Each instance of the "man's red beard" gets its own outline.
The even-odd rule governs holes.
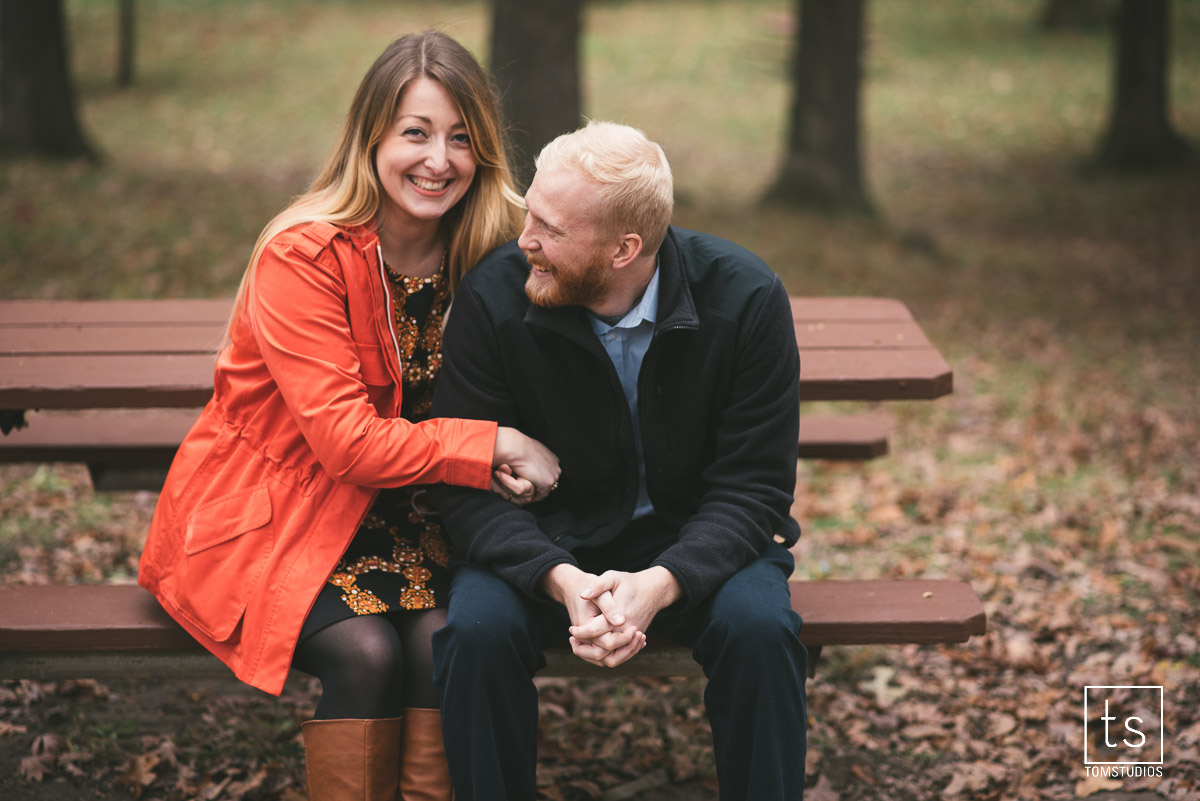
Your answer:
[[[607,292],[611,281],[608,263],[598,254],[588,263],[578,268],[564,270],[546,260],[539,254],[525,254],[530,264],[550,272],[551,279],[537,277],[532,269],[526,283],[526,293],[534,304],[545,307],[576,306],[589,306],[602,299]]]

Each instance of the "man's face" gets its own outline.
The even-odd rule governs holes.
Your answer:
[[[526,282],[526,292],[534,304],[549,307],[575,305],[587,307],[600,305],[609,290],[613,273],[611,266],[616,250],[615,243],[607,243],[594,216],[596,187],[590,180],[571,170],[537,171],[525,198],[528,211],[518,243],[533,268]]]

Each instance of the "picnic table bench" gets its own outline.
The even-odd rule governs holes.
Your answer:
[[[158,488],[181,438],[211,394],[214,358],[230,308],[229,299],[134,301],[0,301],[0,423],[9,432],[0,438],[0,461],[66,461],[87,463],[97,489]],[[227,675],[227,669],[197,646],[139,586],[123,585],[0,586],[0,677],[45,679],[142,675]],[[938,398],[952,391],[951,370],[902,302],[879,298],[791,298],[802,362],[801,399],[868,401]],[[966,582],[921,580],[792,582],[792,602],[805,621],[802,637],[816,661],[823,645],[960,643],[986,630],[981,602]],[[872,416],[802,415],[799,458],[865,459],[887,453],[887,423]],[[671,646],[649,649],[613,673],[583,663],[565,650],[549,653],[547,675],[688,675],[698,671],[685,648]]]

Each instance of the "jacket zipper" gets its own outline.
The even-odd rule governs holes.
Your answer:
[[[403,374],[404,365],[395,328],[393,303],[386,272],[385,264],[380,244],[377,239],[377,251],[378,265],[385,297],[385,317],[387,326],[401,371]]]

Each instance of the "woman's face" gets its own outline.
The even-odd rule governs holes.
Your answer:
[[[466,125],[453,100],[441,84],[422,76],[408,85],[402,93],[395,120],[377,147],[376,168],[385,194],[383,215],[391,224],[438,220],[465,195],[474,177],[476,165]]]

